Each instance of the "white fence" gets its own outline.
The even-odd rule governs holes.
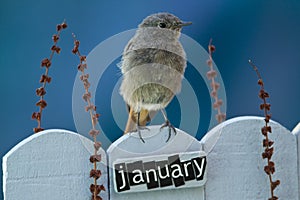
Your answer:
[[[255,117],[239,117],[226,121],[209,131],[200,142],[178,129],[176,135],[172,134],[170,141],[166,143],[168,135],[167,128],[160,131],[158,126],[151,126],[149,131],[145,130],[142,133],[146,143],[142,143],[136,134],[125,135],[112,144],[107,151],[107,159],[103,150],[101,148],[102,160],[100,167],[102,173],[100,184],[104,184],[107,190],[100,195],[104,200],[167,199],[230,200],[265,200],[270,197],[268,176],[262,171],[267,162],[260,157],[263,151],[262,142],[263,137],[260,131],[264,124],[263,118]],[[77,200],[91,199],[89,187],[93,180],[89,178],[89,172],[93,165],[89,163],[89,157],[93,152],[93,142],[78,134],[63,130],[47,130],[31,136],[14,147],[3,158],[3,187],[5,200],[27,199],[64,200],[68,199]],[[185,161],[187,171],[188,165],[186,160],[191,159],[198,155],[203,156],[203,150],[206,154],[207,165],[197,166],[205,171],[202,183],[197,185],[195,180],[187,181],[185,176],[181,186],[170,186],[147,191],[147,183],[138,185],[123,193],[116,191],[115,186],[116,179],[115,163],[133,162],[138,163],[141,158],[145,162],[156,160],[160,161],[178,155],[182,162]],[[281,183],[275,192],[279,199],[288,200],[300,200],[300,180],[299,176],[300,170],[300,144],[299,140],[300,130],[296,128],[291,132],[276,122],[271,121],[272,131],[270,138],[275,141],[274,146],[275,152],[272,158],[276,165],[276,171],[273,179],[280,179]],[[125,186],[124,175],[120,182]],[[139,177],[145,179],[145,173]]]
[[[93,168],[89,161],[89,157],[93,152],[93,142],[78,134],[63,130],[47,130],[31,136],[21,142],[8,152],[3,158],[3,188],[5,200],[15,200],[19,199],[26,200],[36,200],[40,199],[53,200],[72,200],[76,199],[80,200],[89,199],[90,194],[89,187],[92,181],[89,177],[89,171]],[[102,159],[101,167],[103,175],[103,180],[107,188],[107,173],[105,152],[101,149]],[[108,194],[103,192],[104,199],[108,199]]]

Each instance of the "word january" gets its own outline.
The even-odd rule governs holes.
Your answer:
[[[140,160],[128,163],[125,162],[114,164],[115,182],[115,188],[119,193],[126,191],[135,190],[130,186],[135,186],[145,184],[147,185],[147,190],[156,189],[167,187],[183,187],[187,181],[202,181],[205,173],[206,163],[206,156],[192,158],[192,159],[181,162],[179,155],[173,155],[169,156],[167,160],[151,161],[144,162]]]

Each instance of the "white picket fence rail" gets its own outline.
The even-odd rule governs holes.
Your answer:
[[[259,131],[264,124],[263,117],[239,117],[226,121],[209,131],[200,142],[181,130],[177,130],[177,134],[172,136],[169,142],[165,142],[168,135],[167,128],[160,131],[158,126],[150,126],[150,131],[146,130],[142,132],[147,143],[142,144],[136,134],[125,135],[112,144],[106,153],[103,149],[99,150],[102,155],[102,161],[99,167],[103,172],[99,184],[104,184],[107,190],[100,195],[105,200],[129,200],[141,199],[145,200],[156,199],[226,200],[265,200],[270,197],[268,178],[263,170],[267,162],[260,157],[263,151],[262,142],[263,137]],[[43,199],[48,200],[87,200],[91,198],[89,187],[92,181],[89,177],[89,172],[93,165],[89,163],[89,157],[93,152],[93,145],[92,141],[76,133],[64,130],[47,130],[31,136],[21,142],[9,151],[3,158],[3,182],[4,200],[14,200],[18,199],[27,200]],[[206,182],[204,186],[183,188],[175,188],[151,191],[118,193],[114,190],[113,163],[121,159],[134,160],[141,158],[152,158],[175,154],[199,151],[205,151],[207,163],[206,170]],[[272,132],[269,137],[274,141],[275,152],[272,158],[276,165],[276,171],[273,179],[280,179],[281,185],[275,190],[275,194],[282,200],[300,200],[300,158],[300,127],[296,127],[292,132],[275,122],[271,120]]]

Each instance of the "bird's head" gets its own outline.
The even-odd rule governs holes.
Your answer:
[[[190,22],[184,22],[182,21],[177,17],[172,14],[168,13],[155,13],[157,14],[153,14],[145,18],[139,26],[139,28],[148,28],[153,27],[151,28],[157,27],[161,29],[166,29],[180,32],[183,26],[187,26],[193,24]]]

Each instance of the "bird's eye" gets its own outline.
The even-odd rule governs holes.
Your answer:
[[[157,25],[161,28],[166,28],[166,23],[161,22]]]

